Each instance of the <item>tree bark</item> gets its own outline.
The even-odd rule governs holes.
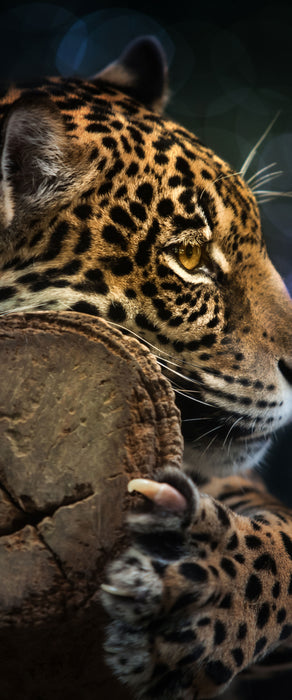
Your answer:
[[[179,418],[172,390],[150,352],[134,339],[115,330],[104,321],[79,314],[40,312],[2,317],[0,336],[1,381],[0,390],[0,615],[1,671],[0,699],[59,700],[122,699],[130,696],[113,679],[103,663],[102,642],[105,616],[99,604],[99,587],[106,563],[126,545],[125,514],[132,500],[127,494],[126,486],[130,477],[151,475],[156,468],[168,464],[181,466],[182,446]]]

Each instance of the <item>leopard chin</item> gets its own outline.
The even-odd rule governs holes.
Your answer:
[[[185,442],[184,451],[184,468],[186,472],[190,473],[195,471],[199,476],[201,483],[214,475],[221,477],[245,471],[254,467],[262,465],[272,443],[272,439],[271,435],[265,435],[253,437],[237,438],[230,444],[217,440],[214,444],[210,444],[210,439],[202,440],[198,445],[191,442]]]
[[[184,464],[186,471],[198,473],[200,484],[206,478],[221,477],[242,472],[249,469],[262,466],[272,443],[274,434],[291,421],[291,391],[288,386],[286,393],[277,395],[277,406],[268,406],[257,412],[243,412],[238,404],[233,411],[225,405],[219,405],[219,401],[213,398],[211,404],[204,386],[202,391],[194,396],[185,394],[186,389],[176,393],[176,401],[181,413],[181,425],[185,444],[184,457]]]

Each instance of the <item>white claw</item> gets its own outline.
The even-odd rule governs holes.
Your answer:
[[[128,484],[128,491],[130,492],[137,491],[151,500],[156,504],[167,509],[175,511],[184,511],[187,507],[187,502],[185,498],[177,489],[166,483],[162,483],[142,478],[135,479],[132,479]]]
[[[105,592],[115,596],[131,597],[128,591],[118,588],[114,586],[103,583],[100,587]]]

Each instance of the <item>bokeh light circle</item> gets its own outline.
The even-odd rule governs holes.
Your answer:
[[[76,22],[71,26],[63,37],[57,49],[56,56],[56,66],[61,75],[67,75],[90,76],[95,74],[118,57],[128,43],[140,35],[153,34],[161,41],[167,56],[168,62],[172,61],[174,50],[174,45],[165,29],[155,20],[148,15],[124,8],[114,8],[95,12],[83,16],[81,21]]]

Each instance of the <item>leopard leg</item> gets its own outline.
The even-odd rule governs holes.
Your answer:
[[[250,515],[239,514],[209,494],[199,492],[191,480],[179,471],[168,469],[157,475],[157,480],[168,483],[182,494],[187,504],[183,510],[155,503],[141,512],[133,513],[129,520],[134,546],[108,568],[108,581],[102,594],[104,604],[111,617],[106,646],[108,660],[117,675],[134,689],[136,698],[159,698],[165,700],[187,700],[214,697],[223,691],[238,673],[274,649],[292,635],[292,522],[287,510],[249,481],[240,482],[243,506]],[[232,496],[231,479],[216,481],[229,504],[236,497],[234,481]],[[215,482],[209,484],[210,491],[215,490]]]

